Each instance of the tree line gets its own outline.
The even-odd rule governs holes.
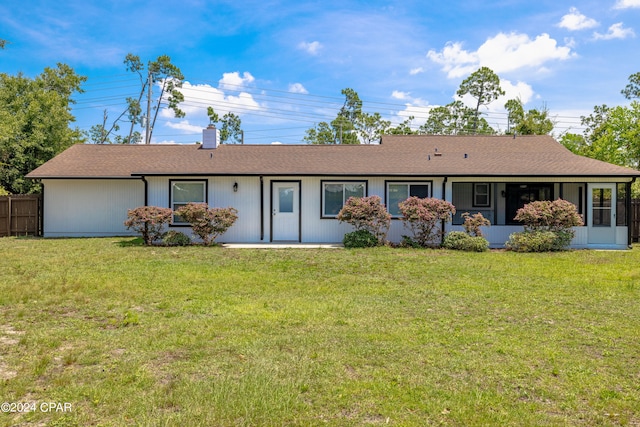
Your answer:
[[[168,107],[176,117],[185,117],[185,112],[179,108],[184,97],[180,90],[184,81],[184,75],[168,56],[163,55],[145,64],[138,55],[128,54],[124,59],[125,68],[138,76],[140,85],[135,97],[127,98],[124,110],[112,121],[105,110],[101,123],[84,132],[72,126],[76,118],[72,115],[73,96],[83,92],[82,85],[86,80],[66,64],[59,64],[54,68],[47,68],[38,76],[29,78],[20,73],[16,75],[0,74],[0,194],[40,192],[39,184],[23,177],[28,173],[72,145],[78,143],[113,144],[149,143],[160,108]],[[484,117],[482,108],[504,95],[498,75],[486,67],[482,67],[462,81],[457,92],[458,99],[446,105],[432,108],[425,122],[419,126],[413,125],[414,116],[394,126],[379,113],[367,113],[357,92],[350,87],[342,90],[345,100],[332,121],[319,123],[306,131],[302,141],[309,144],[372,144],[385,134],[497,134]],[[627,106],[596,105],[592,114],[580,118],[585,129],[582,134],[566,133],[559,137],[559,142],[575,153],[616,164],[640,169],[640,72],[629,76],[629,83],[621,92],[631,103]],[[511,99],[504,104],[508,114],[508,132],[520,134],[550,134],[555,126],[546,108],[525,110],[521,99]],[[210,122],[221,128],[221,143],[241,143],[243,138],[242,124],[239,116],[229,111],[221,117],[209,106],[207,112]],[[460,100],[467,95],[476,101],[472,108]],[[9,41],[0,38],[0,51],[8,47]]]
[[[350,88],[343,89],[341,93],[345,96],[344,104],[339,110],[335,119],[330,122],[321,122],[306,131],[303,141],[310,144],[371,144],[385,134],[430,134],[445,135],[468,134],[499,134],[497,130],[493,129],[484,117],[480,107],[487,106],[505,94],[500,85],[500,77],[488,67],[482,67],[462,81],[456,93],[459,99],[445,105],[431,108],[425,122],[418,127],[412,124],[416,117],[411,116],[401,123],[393,126],[378,113],[365,113],[362,108],[363,104],[356,91]],[[549,134],[555,126],[546,108],[525,110],[520,98],[507,101],[505,108],[508,113],[508,131],[520,134]],[[467,94],[475,100],[475,105],[471,108],[460,100]]]

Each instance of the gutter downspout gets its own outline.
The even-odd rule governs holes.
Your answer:
[[[449,177],[445,176],[442,185],[442,200],[446,202],[446,185],[448,178]],[[441,222],[441,246],[444,242],[445,234],[445,225],[446,223],[444,219]]]
[[[264,241],[264,180],[262,175],[259,177],[260,181],[260,241]]]
[[[148,206],[148,183],[144,175],[140,177],[144,185],[144,206]]]
[[[40,237],[44,237],[44,221],[45,207],[44,203],[45,199],[45,187],[44,182],[43,184],[41,180],[42,191],[41,194],[39,218],[38,222],[39,222],[38,226],[39,230],[38,229],[37,235]]]

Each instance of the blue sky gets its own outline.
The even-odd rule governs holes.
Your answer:
[[[451,102],[461,81],[482,65],[495,70],[508,94],[485,109],[487,119],[494,128],[505,131],[504,101],[520,96],[527,108],[547,107],[556,122],[555,134],[580,131],[579,116],[591,113],[595,104],[620,105],[629,103],[620,93],[630,74],[640,72],[640,0],[436,1],[329,0],[320,2],[288,1],[213,1],[197,0],[169,1],[7,0],[0,5],[0,37],[10,42],[0,54],[0,72],[33,76],[61,61],[88,77],[83,94],[75,96],[76,125],[84,131],[101,122],[105,108],[112,119],[123,111],[125,97],[137,95],[137,76],[126,72],[122,61],[129,51],[146,62],[166,53],[185,75],[185,119],[173,119],[165,110],[155,125],[153,143],[201,141],[201,128],[207,125],[206,106],[212,106],[221,115],[230,110],[241,117],[247,143],[301,143],[305,130],[322,121],[332,121],[342,103],[341,89],[349,87],[357,91],[364,103],[364,111],[377,112],[396,123],[413,114],[416,127],[423,123],[430,108]]]

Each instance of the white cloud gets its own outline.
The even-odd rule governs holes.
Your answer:
[[[290,84],[288,90],[292,93],[304,94],[308,94],[308,92],[306,88],[300,83],[292,83],[294,84]]]
[[[426,101],[420,98],[412,98],[408,92],[394,91],[391,96],[395,99],[406,101],[404,109],[397,112],[394,116],[390,118],[393,126],[397,125],[412,117],[414,117],[412,128],[416,129],[425,122],[430,110],[436,106],[431,105]]]
[[[554,60],[565,60],[571,58],[573,54],[570,47],[564,46],[558,46],[557,41],[544,33],[531,40],[527,34],[512,33],[508,34],[500,33],[486,41],[474,52],[465,50],[460,42],[448,42],[441,52],[430,50],[427,55],[429,59],[441,65],[449,78],[457,78],[467,76],[482,66],[487,66],[497,73],[513,71],[524,68],[536,68],[541,69],[544,63]]]
[[[423,67],[418,67],[410,70],[409,73],[411,75],[416,75],[424,72],[424,71]]]
[[[317,41],[312,41],[314,42],[302,42],[297,46],[301,49],[312,55],[316,55],[320,52],[318,51],[323,47],[321,43]]]
[[[500,87],[505,91],[505,95],[501,96],[486,107],[482,107],[491,112],[500,111],[504,111],[504,106],[507,101],[511,99],[515,99],[519,98],[522,102],[525,105],[534,98],[534,92],[532,88],[529,84],[519,81],[514,84],[510,80],[500,79]],[[457,97],[457,99],[461,99],[464,104],[475,109],[478,100],[468,94],[461,98]]]
[[[393,90],[391,97],[395,99],[402,100],[410,99],[409,98],[410,94],[409,92],[405,92]]]
[[[233,84],[233,94],[228,93],[221,89],[213,87],[207,84],[192,84],[186,81],[180,90],[184,96],[184,102],[178,106],[186,113],[187,118],[177,121],[174,117],[173,111],[167,108],[163,108],[158,121],[163,120],[162,126],[173,129],[185,134],[199,134],[209,121],[207,114],[207,107],[211,106],[220,117],[229,112],[242,116],[248,113],[262,111],[263,107],[256,101],[250,93],[244,92],[237,92],[237,86]],[[222,82],[236,81],[234,75],[239,77],[237,73],[225,73],[220,81],[222,86]],[[248,73],[244,73],[243,81],[253,81],[253,77]],[[194,136],[194,140],[198,140],[199,136]],[[155,123],[157,128],[160,123]]]
[[[623,23],[621,22],[610,26],[607,33],[603,34],[594,31],[594,39],[599,40],[624,39],[630,37],[635,37],[635,33],[633,29],[629,28],[623,28]]]
[[[505,95],[499,98],[496,103],[503,107],[506,102],[511,99],[515,99],[519,98],[524,105],[533,99],[534,95],[533,88],[528,84],[524,82],[519,81],[515,84],[508,80],[501,79],[501,88],[505,91]]]
[[[593,28],[599,25],[599,24],[595,19],[589,18],[579,12],[577,8],[571,6],[569,13],[563,16],[558,26],[562,28],[565,28],[571,31],[575,31],[585,29]]]
[[[477,53],[468,52],[462,48],[462,43],[458,42],[448,42],[440,53],[430,49],[426,56],[433,61],[443,66],[443,70],[448,73],[448,77],[452,78],[462,76],[474,71],[478,67],[479,59]]]
[[[251,111],[256,111],[260,110],[260,105],[254,100],[252,95],[246,92],[242,92],[237,96],[230,95],[226,96],[227,108],[232,112],[238,115]]]
[[[640,0],[618,0],[614,8],[617,9],[636,8],[640,8]]]
[[[219,81],[219,88],[223,89],[234,90],[239,90],[243,87],[253,82],[256,79],[248,72],[244,72],[242,76],[240,76],[239,72],[233,72],[229,73],[223,73],[223,77]]]
[[[179,122],[166,122],[164,125],[172,129],[183,131],[186,133],[195,133],[202,132],[203,126],[199,126],[190,124],[188,120],[183,120]]]

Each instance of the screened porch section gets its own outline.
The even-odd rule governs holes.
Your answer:
[[[473,214],[480,213],[494,225],[521,225],[514,218],[518,210],[528,203],[533,201],[563,199],[575,204],[579,214],[585,219],[585,204],[587,183],[516,182],[500,183],[496,182],[453,182],[452,187],[452,202],[456,209],[456,213],[453,219],[453,225],[461,225],[463,221],[462,214],[466,212]]]

